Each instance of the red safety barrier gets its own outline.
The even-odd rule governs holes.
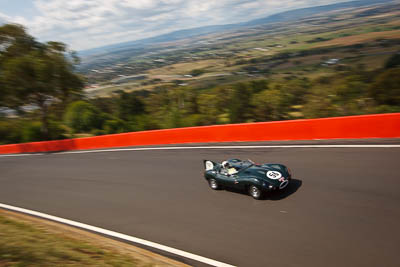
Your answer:
[[[0,154],[43,152],[77,150],[147,145],[222,142],[257,141],[296,140],[331,139],[385,138],[396,138],[400,137],[400,113],[393,113],[389,114],[383,114],[341,117],[300,120],[222,125],[183,128],[137,132],[73,139],[5,145],[0,146]]]

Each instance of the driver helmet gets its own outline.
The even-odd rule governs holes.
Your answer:
[[[224,161],[223,163],[222,161],[222,167],[226,169],[229,169],[230,167],[230,165],[228,161]]]

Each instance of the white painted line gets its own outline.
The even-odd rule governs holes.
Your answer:
[[[274,148],[400,148],[400,145],[395,145],[390,145],[253,145],[231,146],[193,146],[161,147],[152,147],[130,148],[101,149],[97,150],[81,150],[73,151],[57,152],[51,155],[77,154],[96,153],[110,152],[137,151],[165,150],[184,150],[207,149],[251,149]],[[47,153],[42,153],[40,154],[14,154],[0,155],[0,157],[18,156],[45,155]]]
[[[143,245],[167,252],[183,257],[207,264],[212,266],[231,267],[235,266],[207,258],[187,252],[149,241],[124,234],[112,231],[82,223],[58,217],[35,211],[17,207],[5,204],[0,203],[0,208],[2,208],[27,214],[54,221],[94,232],[128,241]]]
[[[121,148],[111,149],[93,150],[73,151],[69,151],[57,153],[55,155],[70,154],[98,153],[105,152],[110,152],[133,151],[140,151],[163,150],[184,150],[207,149],[248,149],[271,148],[400,148],[400,145],[249,145],[245,146],[190,146],[168,147],[154,147],[132,148]]]
[[[14,157],[29,156],[33,156],[44,155],[41,153],[36,153],[34,154],[10,154],[0,155],[0,157]]]

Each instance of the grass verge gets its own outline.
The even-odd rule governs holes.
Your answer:
[[[183,264],[142,249],[123,243],[67,226],[7,211],[0,210],[0,267],[7,266],[188,266]]]

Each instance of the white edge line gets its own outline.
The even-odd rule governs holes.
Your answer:
[[[152,147],[130,148],[101,149],[97,150],[82,150],[74,151],[56,152],[52,155],[76,154],[95,153],[110,152],[133,151],[139,151],[162,150],[180,150],[203,149],[246,149],[269,148],[400,148],[400,145],[250,145],[246,146],[193,146],[161,147]],[[0,157],[8,157],[29,156],[46,155],[46,153],[37,153],[33,154],[10,154],[0,155]]]
[[[168,147],[155,147],[133,148],[124,148],[108,149],[92,150],[74,151],[70,151],[55,153],[55,155],[70,154],[98,153],[105,152],[135,151],[161,150],[180,150],[203,149],[238,149],[273,148],[400,148],[400,145],[250,145],[248,146],[190,146]]]
[[[164,251],[177,255],[213,266],[229,267],[233,267],[235,266],[207,258],[187,252],[177,249],[153,242],[109,230],[74,221],[58,217],[35,211],[0,203],[0,208],[19,212],[31,215],[65,224],[87,230],[102,234],[113,237],[143,245],[154,248],[159,250]]]
[[[0,157],[14,157],[29,156],[34,156],[43,155],[43,153],[36,153],[34,154],[8,154],[0,155]]]

